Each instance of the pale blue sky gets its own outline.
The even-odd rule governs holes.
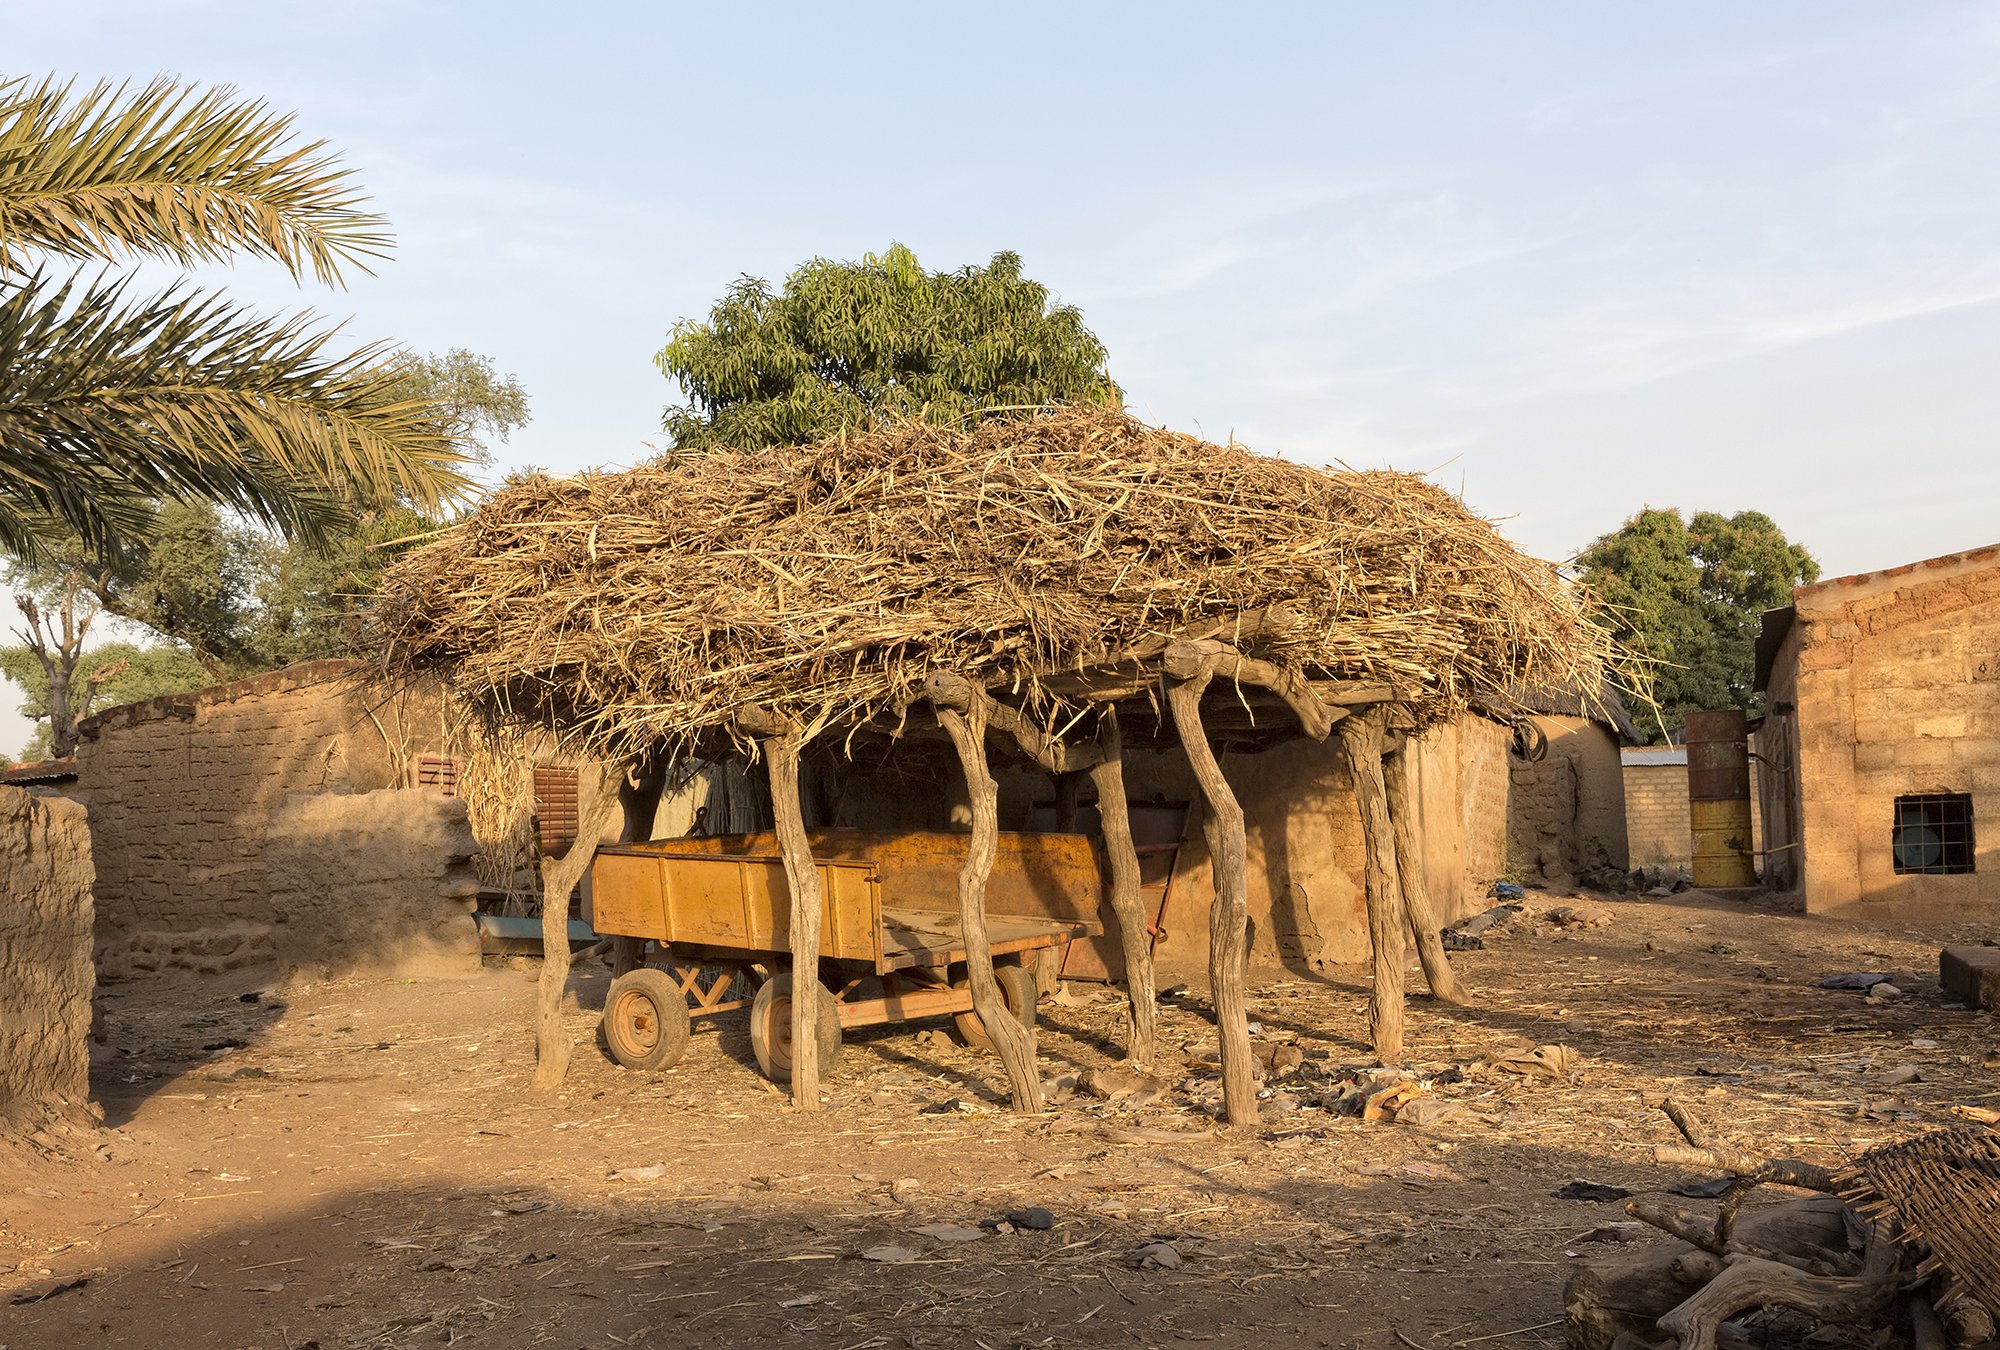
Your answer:
[[[1970,4],[1491,4],[844,6],[812,5],[41,3],[0,0],[8,71],[228,82],[268,99],[344,151],[397,229],[398,255],[347,292],[295,291],[262,266],[220,276],[243,299],[349,317],[355,335],[485,352],[527,385],[536,418],[501,457],[561,469],[642,458],[672,391],[650,362],[675,319],[701,313],[739,273],[778,278],[808,256],[848,258],[901,239],[931,267],[955,267],[1011,247],[1099,333],[1140,416],[1306,460],[1430,469],[1535,553],[1565,557],[1643,505],[1766,510],[1838,574],[1999,541],[2000,457],[1993,454],[2000,392],[2000,7]]]

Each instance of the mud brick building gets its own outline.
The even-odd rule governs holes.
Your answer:
[[[310,933],[285,933],[288,895],[307,908],[316,901],[295,884],[276,884],[268,868],[299,795],[351,795],[409,788],[411,801],[381,805],[373,830],[358,817],[341,837],[320,837],[315,846],[324,868],[371,882],[351,887],[349,907],[382,919],[410,906],[382,886],[380,856],[406,848],[399,830],[427,841],[451,835],[450,823],[419,820],[448,810],[463,818],[464,805],[416,791],[426,744],[437,739],[437,709],[369,698],[355,686],[349,661],[319,661],[244,680],[111,709],[84,722],[72,777],[59,790],[85,803],[96,868],[95,959],[100,979],[112,980],[175,970],[209,973],[288,957],[286,946],[314,948]],[[472,851],[454,844],[435,860],[425,853],[406,869],[413,882],[466,892],[446,853]],[[460,905],[467,959],[476,964],[477,942]]]
[[[1767,714],[1752,743],[1762,760],[1761,799],[1769,882],[1799,890],[1812,913],[1862,907],[1873,913],[1971,911],[1987,916],[2000,896],[2000,867],[1989,836],[2000,827],[2000,545],[1879,571],[1823,581],[1796,590],[1792,606],[1766,614],[1758,647],[1757,686],[1767,694]]]

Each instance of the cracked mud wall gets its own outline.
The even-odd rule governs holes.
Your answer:
[[[73,800],[0,786],[0,1122],[80,1112],[88,1099],[88,1039],[95,977],[91,960],[94,873],[85,807]]]

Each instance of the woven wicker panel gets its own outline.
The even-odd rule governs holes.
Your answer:
[[[1838,1176],[1843,1196],[1870,1217],[1892,1217],[1900,1222],[1904,1243],[1928,1245],[1934,1261],[1958,1287],[1992,1309],[2000,1309],[2000,1135],[1978,1127],[1935,1132],[1864,1154]]]

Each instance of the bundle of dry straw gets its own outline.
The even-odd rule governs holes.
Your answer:
[[[1146,426],[1113,410],[1067,408],[1024,420],[989,420],[968,431],[907,424],[801,448],[669,458],[628,471],[526,480],[493,494],[469,520],[400,560],[387,574],[375,614],[389,677],[438,676],[496,724],[548,728],[579,754],[712,750],[745,703],[792,715],[814,732],[902,714],[931,671],[951,671],[992,686],[1051,721],[1071,714],[1045,679],[1104,666],[1141,641],[1282,603],[1298,621],[1258,636],[1251,653],[1323,677],[1388,681],[1424,726],[1525,684],[1597,689],[1616,649],[1583,596],[1549,564],[1524,556],[1454,498],[1417,476],[1385,472],[1327,472]]]

